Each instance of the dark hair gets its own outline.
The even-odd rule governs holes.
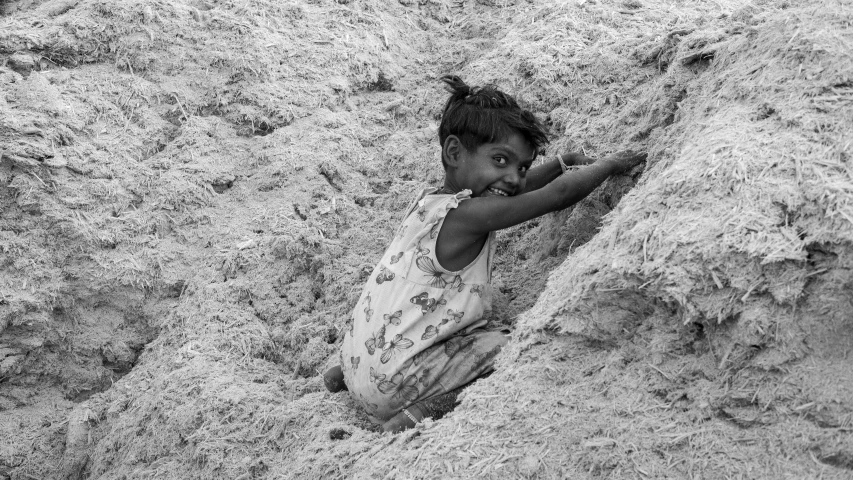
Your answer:
[[[491,84],[478,87],[470,87],[459,76],[448,75],[441,78],[451,95],[444,108],[439,128],[439,139],[442,146],[449,135],[456,135],[467,150],[474,150],[483,144],[493,142],[516,132],[532,145],[534,152],[538,152],[540,147],[548,143],[548,136],[545,127],[530,111],[523,109],[513,97],[499,90],[496,86]]]

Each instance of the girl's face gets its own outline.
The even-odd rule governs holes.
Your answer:
[[[531,146],[520,134],[514,132],[508,136],[491,143],[482,144],[475,150],[470,152],[459,142],[458,149],[452,152],[455,156],[451,164],[456,168],[448,172],[450,182],[456,190],[471,189],[473,197],[500,196],[513,196],[524,190],[527,172],[534,160],[534,151]],[[460,142],[454,136],[451,141]]]

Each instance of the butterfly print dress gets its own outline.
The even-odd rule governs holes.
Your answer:
[[[503,333],[485,330],[484,312],[491,310],[490,270],[494,253],[494,233],[490,234],[478,257],[461,271],[449,271],[441,267],[435,255],[437,238],[447,213],[469,198],[470,189],[454,194],[434,194],[436,188],[423,190],[409,208],[401,226],[368,280],[344,332],[340,351],[341,365],[350,394],[374,417],[385,421],[410,405],[464,386],[492,369],[494,356],[506,341]]]

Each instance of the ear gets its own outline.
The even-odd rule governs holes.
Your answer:
[[[454,135],[450,135],[445,140],[442,150],[442,158],[445,164],[449,167],[457,168],[461,161],[461,155],[464,147],[458,137]]]

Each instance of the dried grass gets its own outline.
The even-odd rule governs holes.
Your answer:
[[[844,166],[849,158],[851,117],[843,107],[851,56],[849,32],[843,36],[848,18],[842,5],[830,2],[823,9],[799,9],[782,18],[769,11],[752,26],[734,25],[728,39],[715,47],[714,59],[708,67],[672,65],[663,80],[664,92],[680,96],[672,126],[653,131],[648,142],[651,162],[637,188],[623,199],[617,211],[610,215],[598,237],[585,246],[577,260],[554,273],[550,284],[559,285],[543,298],[539,307],[527,315],[534,329],[553,320],[570,331],[583,331],[589,317],[577,311],[609,288],[638,292],[643,296],[678,304],[684,323],[703,320],[721,322],[771,294],[775,303],[793,306],[801,296],[805,278],[814,269],[806,262],[811,245],[837,245],[840,253],[850,243],[853,225],[850,221],[850,169]],[[723,290],[725,299],[705,300]],[[685,57],[683,45],[675,57]]]
[[[406,36],[424,36],[412,18],[405,21],[409,32],[388,28],[387,12],[370,3],[350,6],[331,1],[300,4],[235,2],[223,4],[137,3],[79,4],[51,19],[38,12],[22,12],[2,25],[0,52],[22,51],[48,59],[53,67],[25,75],[0,70],[21,101],[0,106],[5,118],[1,133],[17,151],[4,156],[2,166],[13,168],[11,188],[0,200],[50,220],[34,225],[55,235],[56,249],[45,255],[63,295],[109,297],[122,288],[140,291],[153,300],[138,307],[172,303],[174,310],[152,308],[141,313],[160,329],[159,339],[147,347],[132,373],[79,408],[91,411],[72,430],[88,432],[94,442],[83,449],[69,447],[61,475],[186,477],[196,475],[244,478],[287,469],[295,453],[307,444],[306,432],[321,425],[317,442],[328,442],[327,416],[352,431],[354,406],[347,400],[325,403],[315,376],[336,348],[332,344],[357,294],[353,287],[364,279],[364,263],[377,254],[396,213],[436,167],[411,151],[424,151],[435,130],[428,128],[384,146],[395,130],[410,128],[412,110],[387,111],[378,106],[403,100],[392,88],[402,75],[400,56],[414,50]],[[22,141],[30,124],[39,124],[44,132],[34,150]],[[30,299],[10,282],[11,313]],[[411,108],[435,108],[424,90],[417,90]],[[3,238],[2,245],[28,259],[39,255]],[[47,154],[67,159],[67,169],[46,169]],[[392,186],[393,169],[410,170],[408,182]],[[349,98],[356,94],[369,101],[363,118]],[[28,288],[34,276],[16,267],[15,280]],[[19,471],[38,473],[49,467],[34,459]],[[50,142],[64,128],[72,132],[71,142]],[[45,280],[39,276],[38,295],[50,298]],[[369,421],[357,416],[356,424],[367,436]],[[439,16],[440,3],[423,6]],[[33,232],[23,232],[27,243],[35,243]],[[30,27],[36,19],[44,24],[36,32]],[[437,21],[420,19],[417,25],[434,25]]]
[[[579,2],[500,12],[516,21],[498,47],[468,68],[485,81],[517,85],[517,91],[541,109],[569,137],[556,143],[597,155],[624,148],[648,150],[650,161],[635,187],[606,218],[600,232],[556,269],[534,307],[520,316],[516,336],[493,376],[468,389],[464,403],[450,419],[424,426],[415,448],[401,447],[358,464],[358,471],[365,476],[496,478],[654,477],[747,476],[766,478],[830,475],[841,479],[846,473],[830,455],[796,464],[763,455],[792,445],[801,459],[848,445],[840,432],[825,432],[801,444],[799,434],[817,431],[814,423],[804,423],[791,412],[809,408],[809,398],[785,387],[793,376],[804,382],[805,333],[850,327],[837,305],[849,304],[849,263],[853,225],[847,220],[851,118],[848,104],[851,61],[851,10],[841,2],[824,2],[818,7],[795,7],[779,2],[739,8],[737,3],[693,3],[677,18],[668,3],[643,2],[642,8],[626,14],[613,2]],[[809,394],[827,403],[836,390],[822,384]],[[577,336],[554,336],[558,331],[592,339],[589,345],[570,345]],[[546,228],[569,232],[573,224],[546,224]],[[849,401],[835,413],[849,416]],[[828,375],[832,367],[822,363],[818,370]],[[595,208],[594,199],[575,210]],[[657,71],[637,69],[637,60]],[[821,342],[815,349],[837,348]]]
[[[835,404],[807,367],[794,362],[805,355],[802,336],[828,319],[843,327],[850,267],[850,11],[843,4],[827,1],[818,9],[769,2],[741,8],[740,2],[492,2],[420,2],[410,5],[331,1],[291,3],[233,1],[224,3],[85,3],[45,20],[36,11],[3,21],[0,52],[31,51],[85,79],[55,70],[20,78],[17,94],[36,107],[0,105],[0,135],[18,142],[30,122],[51,126],[34,149],[15,142],[16,158],[29,158],[11,185],[15,208],[44,214],[70,245],[3,234],[0,245],[20,273],[38,255],[52,259],[34,270],[39,292],[0,279],[2,299],[15,297],[9,310],[50,309],[70,286],[62,278],[108,293],[122,286],[173,292],[174,309],[155,318],[161,336],[148,345],[131,373],[78,407],[83,428],[91,434],[86,474],[92,477],[322,478],[526,478],[743,476],[772,478],[816,476],[846,447],[849,423],[831,423],[849,412],[843,371]],[[442,107],[432,75],[460,71],[467,81],[497,83],[518,94],[550,121],[559,137],[552,149],[575,148],[594,156],[629,147],[650,151],[650,161],[632,192],[633,178],[614,179],[585,204],[516,234],[525,242],[505,246],[509,255],[547,236],[527,266],[540,275],[552,252],[574,253],[554,274],[536,306],[518,319],[518,334],[494,375],[467,389],[463,406],[447,418],[398,436],[380,435],[345,393],[325,394],[317,372],[335,359],[333,341],[411,192],[439,180],[432,120]],[[67,159],[69,173],[39,164],[53,148]],[[618,203],[596,236],[594,217]],[[63,127],[82,139],[62,145]]]

